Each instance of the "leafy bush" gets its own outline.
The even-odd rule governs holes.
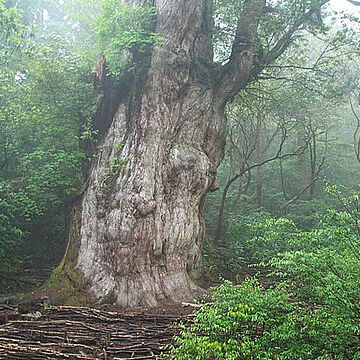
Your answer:
[[[189,329],[183,331],[182,336],[176,339],[181,346],[172,348],[171,357],[178,360],[202,360],[214,358],[219,359],[251,359],[254,352],[259,350],[261,346],[258,335],[264,333],[265,329],[280,325],[291,309],[291,305],[288,304],[289,297],[284,288],[280,286],[266,291],[254,280],[246,280],[240,285],[234,285],[227,280],[217,288],[211,298],[211,302],[203,305],[196,315],[194,323]]]
[[[19,216],[21,211],[25,218],[27,210],[24,206],[24,198],[19,194],[13,194],[7,184],[3,182],[0,182],[0,283],[4,283],[4,275],[17,260],[15,249],[23,242],[26,233],[21,229],[21,225]]]
[[[259,236],[263,233],[263,229],[261,229],[261,224],[265,222],[270,218],[269,214],[262,212],[257,212],[250,214],[240,214],[231,218],[229,222],[229,227],[227,233],[227,244],[230,256],[227,260],[228,268],[231,272],[236,273],[240,271],[253,255],[251,250],[247,244],[255,237]]]
[[[292,220],[284,218],[276,219],[271,219],[268,214],[259,212],[249,215],[243,215],[232,218],[228,231],[227,240],[230,255],[227,260],[228,268],[232,273],[239,273],[248,265],[262,262],[270,259],[280,253],[301,248],[304,235],[296,226]]]
[[[327,306],[322,305],[312,306],[305,302],[299,301],[291,291],[281,284],[266,290],[255,280],[245,280],[241,285],[234,285],[227,281],[217,289],[211,298],[211,302],[203,305],[196,315],[194,323],[189,327],[185,327],[180,337],[176,338],[178,345],[171,348],[170,357],[177,360],[207,360],[214,359],[267,360],[280,359],[284,360],[303,359],[309,360],[352,359],[360,359],[359,344],[359,326],[358,319],[354,321],[347,313],[335,312]]]
[[[358,193],[344,199],[337,191],[333,190],[343,206],[343,211],[329,210],[318,229],[307,231],[300,230],[288,219],[268,220],[264,223],[249,225],[251,231],[246,234],[255,236],[244,237],[243,248],[255,259],[264,259],[262,265],[272,267],[281,280],[273,287],[266,289],[255,280],[245,280],[241,285],[234,285],[227,281],[213,292],[210,303],[204,304],[196,314],[194,324],[186,328],[178,339],[178,346],[171,349],[171,357],[178,360],[238,359],[245,360],[291,360],[295,359],[314,360],[355,360],[360,358],[360,197]]]
[[[203,305],[196,315],[194,323],[189,327],[184,327],[181,337],[177,337],[178,346],[171,347],[170,358],[178,360],[205,360],[214,359],[269,360],[280,359],[285,360],[302,359],[306,360],[355,359],[360,358],[358,334],[359,327],[355,322],[351,322],[345,314],[335,314],[327,307],[312,307],[295,299],[293,294],[282,284],[266,290],[255,280],[246,280],[241,284],[236,286],[226,280],[215,292],[211,298],[211,302]]]
[[[302,248],[297,251],[285,252],[270,260],[269,264],[285,274],[290,275],[291,283],[297,286],[296,294],[304,299],[311,297],[311,301],[327,306],[333,312],[343,316],[345,314],[350,319],[356,319],[360,331],[360,220],[360,203],[358,194],[354,194],[348,198],[340,199],[344,207],[344,211],[329,210],[321,225],[321,228],[306,232],[299,237],[299,241],[303,241]]]

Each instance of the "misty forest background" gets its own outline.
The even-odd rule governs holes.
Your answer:
[[[219,285],[210,302],[199,310],[195,324],[184,332],[172,354],[177,359],[360,359],[360,208],[359,185],[360,153],[359,20],[360,8],[352,7],[353,11],[337,12],[330,6],[321,18],[316,12],[310,26],[304,29],[276,62],[268,66],[235,97],[227,109],[229,128],[225,157],[218,171],[219,189],[208,196],[206,208],[207,236],[203,249],[203,273],[200,282],[202,286]],[[94,76],[99,53],[105,54],[113,78],[127,70],[127,60],[118,56],[118,49],[142,48],[161,40],[145,26],[154,9],[138,7],[130,11],[114,0],[63,0],[0,0],[0,293],[24,292],[40,284],[58,263],[65,252],[70,207],[84,189],[89,160],[97,156],[97,131],[91,120],[96,108],[97,92]],[[228,58],[234,21],[234,9],[241,1],[217,0],[215,13],[217,18],[216,61],[221,64]],[[286,22],[293,9],[301,6],[302,0],[277,2]],[[40,278],[18,277],[22,274],[40,268]],[[269,20],[263,28],[280,29],[282,25]],[[114,168],[124,165],[113,163]]]

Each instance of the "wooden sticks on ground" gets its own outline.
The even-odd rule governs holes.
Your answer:
[[[173,341],[173,336],[179,333],[179,329],[176,323],[179,319],[187,321],[185,317],[180,317],[161,315],[151,315],[140,313],[125,314],[118,312],[109,312],[88,308],[67,307],[62,306],[40,311],[43,315],[37,319],[28,317],[10,321],[0,327],[0,359],[109,359],[161,359],[161,354],[165,346]]]

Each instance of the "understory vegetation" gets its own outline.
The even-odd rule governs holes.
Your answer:
[[[328,209],[316,228],[309,230],[300,230],[292,220],[282,218],[244,224],[247,231],[240,231],[229,239],[234,259],[244,259],[238,266],[256,266],[259,271],[266,272],[267,276],[258,280],[256,276],[247,278],[238,285],[226,280],[214,292],[206,303],[196,312],[194,324],[184,329],[181,337],[176,338],[180,346],[172,349],[173,359],[303,359],[360,359],[360,313],[359,309],[360,291],[360,209],[359,193],[355,193],[344,198],[335,187],[328,189],[340,201],[342,210]]]

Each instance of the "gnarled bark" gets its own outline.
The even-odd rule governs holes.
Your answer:
[[[212,61],[211,27],[212,23],[208,0],[157,0],[156,4],[157,12],[157,30],[162,39],[162,44],[154,47],[146,74],[142,73],[141,81],[135,81],[132,89],[126,97],[117,97],[117,110],[109,125],[104,118],[106,132],[101,140],[99,156],[91,163],[88,183],[77,212],[81,214],[78,229],[71,232],[70,242],[79,250],[72,270],[79,273],[90,295],[99,301],[109,297],[120,306],[156,305],[163,300],[179,301],[192,299],[199,289],[192,280],[200,268],[202,240],[204,236],[203,204],[207,193],[216,187],[216,169],[222,159],[226,133],[224,107],[228,98],[248,79],[255,54],[251,51],[235,49],[236,61],[230,65],[233,71],[243,71],[242,75],[223,72],[221,93],[216,89],[201,67]],[[244,47],[247,38],[254,35],[258,21],[255,10],[250,7],[253,25],[248,17],[239,27],[238,34]],[[239,32],[250,25],[252,31],[241,37]],[[97,114],[112,114],[110,109]],[[104,94],[105,103],[110,97]],[[254,42],[248,39],[251,48]],[[69,255],[64,258],[65,265]]]

